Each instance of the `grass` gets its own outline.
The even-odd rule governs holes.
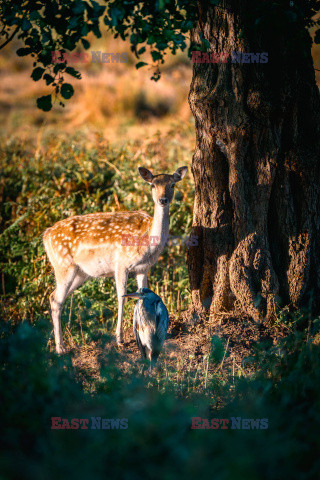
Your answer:
[[[53,139],[50,135],[42,139],[42,143],[34,147],[18,140],[8,140],[2,152],[0,161],[2,192],[0,251],[3,302],[8,320],[22,320],[28,317],[33,323],[48,310],[48,292],[53,289],[53,276],[42,243],[42,235],[45,229],[60,219],[73,215],[104,211],[133,210],[143,209],[153,215],[153,203],[149,187],[139,177],[137,166],[143,165],[154,170],[172,172],[179,166],[186,164],[190,166],[191,154],[184,146],[183,141],[186,134],[182,127],[180,132],[173,130],[162,137],[159,133],[144,141],[124,142],[122,146],[114,147],[100,137],[95,148],[87,148],[79,135],[75,134],[69,141]],[[185,259],[186,246],[182,245],[168,245],[150,274],[150,287],[164,297],[171,313],[186,309],[190,300]],[[96,318],[110,326],[117,310],[117,304],[113,279],[90,281],[73,294],[73,304],[78,306],[72,310],[69,299],[64,309],[63,322],[71,325],[71,332],[84,316],[88,320]],[[171,210],[170,229],[171,235],[186,237],[191,231],[193,190],[190,174],[177,191]],[[132,310],[130,304],[124,320],[129,323]],[[129,290],[135,289],[135,280],[129,279]],[[177,132],[182,140],[177,142]]]

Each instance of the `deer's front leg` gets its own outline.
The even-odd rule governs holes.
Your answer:
[[[126,294],[127,281],[128,277],[128,272],[125,270],[118,267],[116,268],[115,277],[117,294],[118,302],[118,319],[116,331],[116,340],[118,345],[121,346],[123,345],[123,313],[125,300],[122,296]]]

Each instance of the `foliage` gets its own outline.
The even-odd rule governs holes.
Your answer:
[[[149,47],[152,60],[155,66],[164,62],[164,56],[167,51],[174,53],[179,49],[184,50],[186,46],[186,36],[192,27],[195,16],[196,7],[194,2],[165,0],[155,2],[151,1],[137,3],[132,0],[124,2],[115,0],[102,5],[92,0],[70,0],[62,2],[55,0],[47,2],[31,0],[19,5],[13,2],[2,2],[0,8],[0,19],[3,25],[2,36],[6,39],[3,45],[16,35],[22,40],[25,46],[16,50],[19,56],[31,55],[34,59],[34,69],[31,76],[36,82],[42,78],[52,87],[52,93],[40,98],[37,103],[38,107],[46,111],[50,110],[52,105],[52,97],[60,100],[60,104],[64,105],[63,100],[71,98],[73,90],[69,84],[64,82],[64,75],[68,74],[75,78],[81,79],[80,73],[72,67],[68,66],[68,61],[63,56],[67,51],[71,52],[82,46],[86,49],[90,49],[90,44],[86,37],[91,33],[99,39],[101,35],[101,22],[117,36],[124,40],[130,37],[131,48],[135,53],[138,59]],[[158,67],[152,78],[156,81],[160,76]],[[138,62],[136,68],[140,67],[147,62]],[[61,56],[56,56],[56,52],[61,52]],[[53,58],[58,60],[53,64]]]
[[[25,45],[16,51],[19,56],[31,55],[34,59],[32,77],[36,81],[43,79],[52,89],[50,94],[39,98],[36,105],[45,112],[51,109],[53,100],[59,100],[61,105],[73,95],[73,87],[63,79],[66,74],[77,79],[81,78],[80,73],[68,63],[65,53],[74,51],[78,54],[81,47],[87,50],[91,47],[87,37],[90,33],[100,39],[102,24],[117,37],[130,40],[131,48],[138,60],[147,50],[151,56],[154,72],[152,79],[156,80],[160,78],[160,66],[164,61],[167,52],[175,53],[186,48],[191,30],[199,16],[197,3],[193,0],[162,0],[141,2],[116,0],[99,3],[93,0],[41,1],[28,0],[24,2],[1,2],[0,7],[1,33],[4,40],[0,48],[5,46],[16,35]],[[319,19],[314,18],[319,9],[319,0],[297,0],[288,4],[288,0],[281,0],[277,2],[256,2],[252,0],[252,8],[248,8],[251,16],[250,23],[257,28],[266,28],[267,34],[279,24],[283,28],[290,28],[296,24],[297,39],[300,33],[304,28],[319,25]],[[211,38],[207,39],[202,35],[202,46],[192,46],[192,48],[210,47]],[[214,8],[224,8],[218,0],[212,0],[206,5]],[[315,32],[314,42],[319,43],[320,29]],[[149,64],[144,61],[138,61],[136,69]],[[55,52],[62,52],[57,58]],[[53,64],[53,56],[58,60]]]

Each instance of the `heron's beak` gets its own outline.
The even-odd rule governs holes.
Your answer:
[[[138,298],[140,298],[143,296],[140,293],[136,292],[133,293],[127,294],[126,294],[121,297],[125,297]]]

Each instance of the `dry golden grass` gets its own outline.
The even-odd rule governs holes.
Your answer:
[[[29,77],[32,71],[32,59],[16,56],[15,52],[20,45],[18,41],[11,44],[0,55],[0,119],[7,133],[21,136],[26,139],[49,129],[54,129],[69,133],[82,128],[103,131],[106,139],[115,140],[123,137],[136,139],[153,133],[163,126],[165,132],[171,128],[173,121],[189,121],[191,114],[187,99],[192,74],[191,65],[186,54],[168,57],[161,80],[157,82],[150,80],[154,70],[150,67],[135,70],[136,59],[130,51],[129,44],[105,34],[102,39],[91,39],[91,47],[88,51],[117,52],[127,52],[130,60],[126,63],[103,64],[87,63],[73,65],[82,73],[82,81],[66,75],[65,81],[72,83],[75,89],[75,95],[63,108],[56,104],[51,112],[45,113],[36,108],[36,98],[51,91],[42,80],[35,82]]]

